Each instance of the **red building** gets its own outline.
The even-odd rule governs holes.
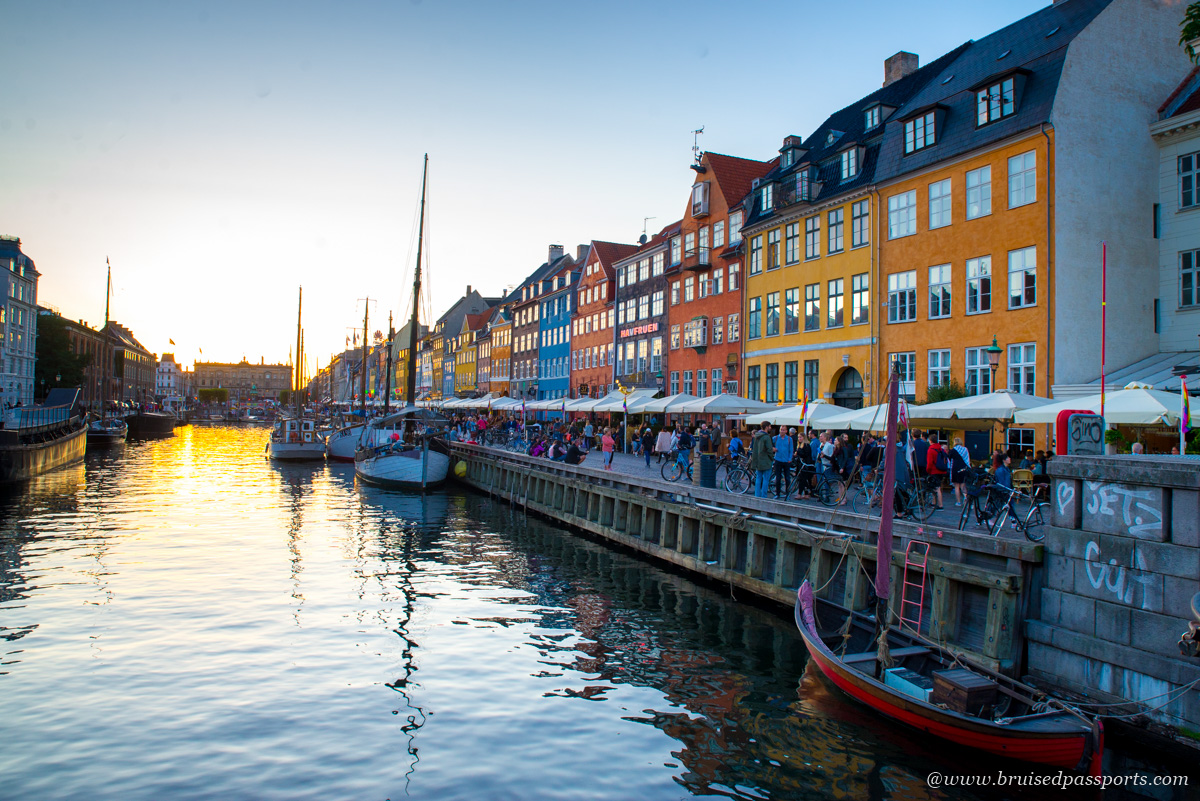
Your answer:
[[[631,255],[639,248],[635,245],[593,241],[578,284],[576,310],[572,324],[571,381],[572,397],[601,397],[612,389],[614,382],[613,373],[615,310],[615,262]]]
[[[697,173],[681,225],[683,261],[668,268],[669,294],[668,326],[669,336],[669,372],[668,394],[684,392],[702,396],[739,392],[738,380],[742,333],[742,255],[741,228],[745,218],[740,202],[752,190],[753,182],[767,173],[774,164],[707,152],[691,168]]]

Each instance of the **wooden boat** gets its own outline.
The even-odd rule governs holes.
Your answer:
[[[796,624],[817,669],[846,694],[886,716],[943,739],[991,754],[1099,776],[1103,752],[1103,724],[1017,681],[979,666],[924,638],[890,627],[890,578],[899,374],[894,371],[890,381],[882,515],[877,541],[876,606],[874,618],[823,602],[819,617],[811,584],[806,579],[798,590],[795,611]],[[826,641],[836,644],[836,654]],[[882,660],[894,663],[885,669]]]
[[[82,459],[85,453],[86,439],[86,427],[79,411],[79,389],[51,389],[42,406],[19,407],[5,411],[0,437],[0,483],[21,481]]]
[[[139,411],[125,418],[128,429],[128,436],[132,439],[145,439],[173,436],[176,423],[176,416],[167,412],[151,411]]]
[[[1103,725],[1052,699],[1040,699],[1033,688],[969,662],[929,641],[892,629],[887,640],[894,667],[887,671],[878,670],[873,619],[815,599],[807,579],[798,590],[795,614],[797,626],[815,665],[837,688],[883,715],[946,740],[992,754],[1098,776],[1103,752]],[[922,688],[934,685],[938,673],[954,671],[961,685],[962,670],[969,673],[981,689],[994,684],[995,702],[968,705],[966,714],[943,707],[921,697]],[[826,636],[837,644],[838,654],[827,645],[818,624],[818,616]],[[840,632],[848,616],[852,617],[847,639]],[[911,674],[926,678],[924,683],[913,678]]]
[[[118,417],[104,417],[90,422],[87,430],[86,441],[89,446],[107,446],[126,442],[128,427],[124,420]]]
[[[267,446],[270,459],[291,461],[325,459],[325,440],[316,433],[316,419],[305,416],[301,396],[303,386],[302,367],[302,330],[301,325],[302,287],[298,297],[296,365],[293,371],[293,381],[292,396],[294,400],[292,413],[276,419]]]

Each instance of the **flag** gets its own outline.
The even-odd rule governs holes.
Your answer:
[[[173,339],[169,339],[169,343],[174,346],[176,344]]]
[[[1186,375],[1181,378],[1181,404],[1180,427],[1181,433],[1184,434],[1190,430],[1190,401],[1186,384]]]
[[[199,352],[201,355],[203,352],[202,348],[198,348]]]
[[[627,415],[627,400],[628,396],[623,394],[623,413]]]
[[[801,416],[800,414],[801,425],[807,425],[807,412],[809,401],[809,394],[805,391],[801,405]]]
[[[900,428],[907,428],[908,422],[908,407],[906,399],[900,398],[898,402],[898,424]]]

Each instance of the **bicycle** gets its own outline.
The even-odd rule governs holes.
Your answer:
[[[686,466],[686,472],[689,482],[693,478],[693,466],[691,462],[687,457],[688,452],[676,450],[671,453],[671,458],[668,462],[664,463],[660,471],[664,480],[674,482],[681,480]]]
[[[1006,520],[1010,520],[1014,528],[1023,533],[1031,542],[1040,542],[1046,534],[1042,528],[1045,523],[1044,507],[1049,512],[1049,504],[1018,490],[993,484],[993,491],[1006,490],[1009,497],[1002,503],[988,531],[993,536],[998,536]]]
[[[751,491],[756,479],[755,472],[749,468],[748,461],[744,460],[728,469],[724,482],[724,486],[727,491],[737,494],[745,494]]]
[[[815,487],[814,494],[817,500],[823,505],[829,507],[837,506],[842,502],[847,488],[847,484],[836,470],[828,468],[820,476]]]
[[[975,468],[970,471],[964,483],[966,495],[959,521],[959,530],[965,530],[973,512],[976,524],[980,527],[990,531],[992,521],[999,510],[999,501],[992,489],[995,485],[986,471],[981,468]]]
[[[878,515],[881,511],[882,501],[882,476],[878,475],[877,471],[873,470],[863,476],[861,485],[852,498],[851,505],[852,509],[855,513],[870,516],[873,512]]]

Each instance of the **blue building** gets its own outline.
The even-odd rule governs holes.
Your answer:
[[[586,260],[586,254],[581,253],[582,258],[576,260],[564,259],[558,268],[542,279],[543,283],[539,321],[539,370],[538,399],[568,398],[570,394],[571,325],[574,306],[573,287],[578,284],[582,265]]]

